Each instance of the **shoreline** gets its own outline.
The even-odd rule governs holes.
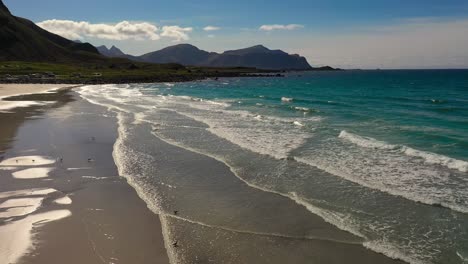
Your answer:
[[[70,84],[64,84],[60,83],[56,84],[10,84],[0,83],[0,100],[18,96],[27,95],[46,93],[57,92],[67,89],[75,88],[81,86],[80,84],[70,86]]]
[[[353,263],[404,263],[364,247],[359,238],[325,221],[320,215],[309,211],[307,207],[281,194],[264,190],[255,187],[236,175],[232,168],[225,162],[210,155],[166,141],[155,135],[150,121],[140,122],[129,112],[123,110],[116,113],[119,119],[119,140],[116,144],[114,158],[120,166],[119,170],[142,198],[155,213],[159,213],[163,223],[167,228],[166,243],[178,242],[182,250],[169,249],[171,258],[182,259],[189,262],[201,259],[212,259],[217,263],[263,263],[267,259],[272,260],[265,263],[285,263],[287,257],[296,260],[291,263],[300,263],[309,257],[313,259],[326,261],[321,263],[344,263],[349,258],[354,259]],[[224,259],[229,254],[223,255],[224,248],[237,248],[243,252],[236,257],[237,262]],[[259,256],[244,247],[256,242],[257,247],[265,252],[270,252],[272,256]],[[280,244],[287,242],[284,248],[278,248],[278,252],[272,253],[269,242],[273,240]],[[258,222],[274,224],[279,229],[273,230],[257,225]],[[191,195],[206,202],[192,205]],[[332,248],[340,248],[343,252],[334,257]],[[298,219],[285,219],[280,216],[294,214]],[[228,212],[237,208],[242,205],[242,212]],[[311,252],[295,251],[306,246]],[[281,251],[296,252],[288,256],[282,255]],[[205,236],[209,238],[216,237],[216,243],[212,244]],[[135,153],[143,154],[138,158],[131,158]],[[104,103],[101,105],[120,110],[120,106],[115,108]],[[240,217],[242,229],[236,224]],[[150,157],[164,157],[161,161]],[[160,203],[160,196],[168,200]],[[146,167],[145,164],[151,164],[154,169]],[[151,175],[147,182],[144,175]],[[271,214],[268,209],[272,209],[277,213]],[[215,221],[208,216],[217,216]],[[286,235],[298,231],[297,235]],[[191,237],[187,233],[196,235]]]
[[[34,84],[0,84],[0,111],[7,111],[12,110],[16,108],[21,107],[40,106],[48,103],[43,101],[37,100],[22,100],[22,97],[27,96],[41,94],[48,94],[57,93],[66,90],[82,86],[80,85],[58,84],[40,84],[42,85]]]
[[[174,217],[163,210],[155,209],[148,197],[139,191],[139,186],[129,178],[120,176],[121,170],[115,156],[116,146],[121,143],[120,126],[117,114],[109,114],[105,107],[93,105],[68,88],[52,94],[58,98],[71,97],[65,104],[58,106],[34,106],[16,109],[41,109],[43,117],[31,122],[27,120],[18,127],[15,140],[0,159],[14,158],[5,164],[0,164],[0,174],[7,177],[0,177],[0,204],[19,198],[27,198],[27,208],[32,207],[34,211],[13,217],[13,222],[3,222],[0,207],[0,233],[8,234],[12,232],[3,228],[17,222],[24,235],[21,243],[23,251],[20,263],[54,263],[58,259],[64,259],[68,263],[99,263],[104,260],[110,262],[128,260],[120,263],[148,263],[149,259],[158,259],[159,263],[174,263],[181,252],[172,247],[172,241],[179,241],[182,247],[207,247],[205,252],[198,251],[205,258],[210,258],[208,247],[213,247],[202,240],[193,240],[174,228],[178,225],[195,230],[201,227],[195,222],[187,222],[178,216]],[[181,148],[159,139],[157,145],[162,154],[175,157],[183,153],[184,158],[180,158],[179,163],[184,170],[202,169],[202,164],[192,167],[182,165],[188,161],[196,160],[217,172],[247,195],[263,200],[275,199],[284,209],[293,207],[296,213],[307,216],[320,234],[327,236],[348,237],[345,233],[323,221],[320,216],[309,212],[286,197],[260,192],[236,176],[227,164],[213,157]],[[306,243],[314,252],[308,256],[314,259],[329,259],[335,246],[343,251],[331,263],[351,257],[370,263],[375,260],[385,263],[402,263],[358,245],[317,240],[305,241],[293,237],[287,239],[299,244]],[[281,237],[270,237],[268,232],[261,236],[248,232],[215,228],[218,232],[258,240],[259,247],[269,248],[265,239],[281,239]],[[37,166],[19,166],[13,161],[22,155],[31,155]],[[32,100],[42,97],[40,93],[33,95],[23,95],[21,99]],[[62,105],[73,104],[74,112],[68,112]],[[35,135],[44,129],[55,136]],[[20,195],[11,195],[11,190],[27,190]],[[30,195],[34,188],[45,194]],[[40,169],[45,169],[55,166],[41,175]],[[34,175],[23,169],[33,169]],[[202,227],[211,229],[210,224]],[[215,247],[217,252],[223,247]],[[85,161],[90,156],[92,161]],[[242,258],[249,259],[248,254]]]
[[[112,118],[102,116],[102,109],[83,100],[75,93],[67,89],[46,95],[64,103],[51,103],[45,106],[20,107],[6,113],[0,113],[0,121],[2,127],[11,126],[5,120],[12,118],[18,121],[7,135],[0,132],[0,140],[7,142],[1,147],[0,160],[0,231],[3,237],[11,237],[13,239],[0,241],[1,258],[10,263],[103,263],[169,263],[163,237],[159,216],[151,212],[124,178],[119,176],[112,156],[113,146],[116,139],[116,121]],[[33,101],[41,98],[42,94],[21,95],[23,99]],[[67,112],[67,104],[80,112]]]

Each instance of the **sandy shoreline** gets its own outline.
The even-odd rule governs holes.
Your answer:
[[[52,91],[56,91],[69,88],[75,87],[78,85],[62,84],[0,84],[0,99],[3,99],[7,97],[30,94],[43,93]]]
[[[13,112],[0,112],[0,228],[0,258],[8,263],[42,264],[67,263],[74,264],[99,263],[169,263],[168,251],[172,260],[183,259],[195,263],[309,263],[304,260],[320,263],[402,263],[364,248],[359,240],[327,223],[301,206],[281,196],[257,190],[240,181],[225,164],[207,156],[184,149],[153,137],[134,140],[135,144],[143,140],[145,146],[153,149],[152,155],[165,158],[152,164],[157,174],[172,185],[158,185],[174,193],[166,196],[176,200],[169,207],[156,210],[152,206],[150,193],[144,196],[131,187],[125,178],[120,177],[112,154],[119,134],[116,114],[83,100],[73,91],[63,90],[55,93],[20,96],[19,100],[34,101],[49,100],[47,105],[15,108]],[[270,232],[250,233],[249,226],[255,227],[258,221],[279,228],[279,233],[298,232],[299,236],[285,237]],[[199,199],[208,195],[213,204],[192,204],[191,198]],[[234,211],[231,217],[224,217],[215,205],[233,205],[221,208]],[[233,217],[242,219],[242,227],[230,228]],[[191,213],[201,211],[200,222],[192,221]],[[310,232],[311,236],[324,237],[329,239],[303,239]],[[185,181],[177,187],[170,177]],[[243,254],[231,256],[231,249],[236,249]],[[209,225],[216,215],[220,224]],[[137,160],[132,168],[145,163]],[[210,181],[211,176],[223,180]],[[177,248],[172,246],[173,241],[179,244]],[[13,237],[7,241],[1,237]],[[297,217],[282,217],[290,214]],[[268,254],[259,256],[259,251]],[[144,129],[151,132],[151,126]]]
[[[44,102],[39,101],[21,100],[7,100],[13,97],[28,95],[47,93],[58,92],[62,90],[78,87],[77,85],[63,84],[0,84],[0,111],[8,110],[19,107],[26,107],[33,106],[44,105]]]
[[[16,108],[9,112],[0,113],[0,124],[3,128],[0,132],[0,168],[0,259],[6,263],[33,263],[37,264],[64,263],[168,263],[167,256],[158,215],[152,213],[125,180],[119,176],[112,157],[112,151],[116,136],[115,120],[102,116],[99,109],[82,100],[74,92],[62,91],[45,95],[26,95],[20,100],[35,101],[47,99],[50,103],[45,106],[33,106]],[[23,94],[35,91],[39,93],[60,87],[47,85],[27,90],[20,90]],[[82,114],[69,112],[66,106],[71,104]],[[17,91],[7,95],[18,95]]]

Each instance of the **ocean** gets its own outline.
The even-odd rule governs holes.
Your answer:
[[[121,175],[125,177],[153,211],[160,214],[167,246],[174,240],[182,246],[169,250],[171,261],[181,263],[286,263],[310,263],[310,241],[322,241],[347,245],[359,245],[378,253],[410,263],[468,263],[468,70],[384,70],[374,71],[302,72],[287,73],[285,78],[231,78],[182,83],[85,86],[78,91],[89,102],[106,107],[118,117],[119,137],[114,147],[114,159]],[[313,216],[336,228],[336,232],[313,224]],[[225,176],[226,169],[233,177]]]

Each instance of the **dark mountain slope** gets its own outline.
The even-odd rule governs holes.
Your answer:
[[[209,56],[215,55],[215,53],[211,53],[201,50],[194,46],[189,44],[178,44],[180,45],[171,46],[158,51],[153,52],[145,54],[139,57],[142,61],[156,63],[177,63],[185,65],[191,65],[195,66],[197,65],[201,65],[211,57]]]
[[[13,16],[1,0],[0,1],[0,61],[12,60],[29,61],[94,61],[104,59],[99,54],[96,48],[88,43],[77,43],[47,31],[37,26],[33,22],[23,18]]]
[[[142,61],[154,63],[177,63],[185,65],[197,66],[220,67],[249,67],[261,69],[282,70],[282,69],[295,70],[307,70],[312,69],[305,58],[298,55],[292,55],[280,50],[272,50],[260,45],[244,49],[227,51],[221,54],[201,50],[192,45],[186,44],[178,44],[180,45],[171,46],[158,51],[152,52],[136,58]]]
[[[121,51],[121,50],[114,46],[113,45],[110,49],[108,48],[104,45],[96,47],[100,54],[101,54],[108,57],[126,57],[127,55]]]

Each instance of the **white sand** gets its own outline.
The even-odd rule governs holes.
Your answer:
[[[50,188],[38,189],[40,188],[4,192],[0,193],[0,199],[5,198],[10,198],[0,205],[0,209],[7,209],[0,212],[0,218],[5,218],[28,215],[21,220],[10,222],[0,226],[0,259],[2,263],[17,263],[20,258],[31,250],[34,245],[32,235],[34,229],[52,221],[58,220],[70,216],[71,212],[68,210],[59,210],[36,214],[31,214],[40,207],[45,196],[57,190]],[[40,197],[28,197],[30,196],[42,196]],[[65,198],[64,203],[69,202]]]
[[[0,204],[0,209],[7,209],[7,210],[0,212],[0,218],[6,218],[26,215],[31,213],[37,210],[41,204],[43,199],[42,197],[38,197],[34,198],[18,198],[10,199]]]
[[[50,157],[40,156],[19,156],[21,157],[16,157],[7,159],[0,162],[0,166],[38,166],[54,164],[55,163],[55,159],[51,159]]]
[[[63,205],[68,205],[72,203],[72,199],[70,197],[66,196],[64,196],[64,197],[56,199],[55,201],[54,199],[54,203],[60,204]]]
[[[56,192],[57,190],[50,188],[37,188],[35,189],[30,189],[13,191],[5,192],[1,192],[0,195],[0,199],[7,198],[19,197],[26,196],[34,196],[45,195]]]
[[[74,87],[77,85],[63,84],[0,84],[0,99],[2,98],[20,95],[55,92],[59,90]]]
[[[27,169],[19,171],[12,173],[13,177],[17,179],[29,179],[44,178],[48,177],[48,174],[54,169],[52,168],[29,168],[31,169]]]
[[[70,210],[57,210],[39,214],[31,215],[21,220],[9,223],[0,227],[0,252],[0,258],[3,263],[17,263],[20,258],[31,250],[33,246],[32,232],[34,228],[38,227],[50,222],[65,218],[71,215]]]

